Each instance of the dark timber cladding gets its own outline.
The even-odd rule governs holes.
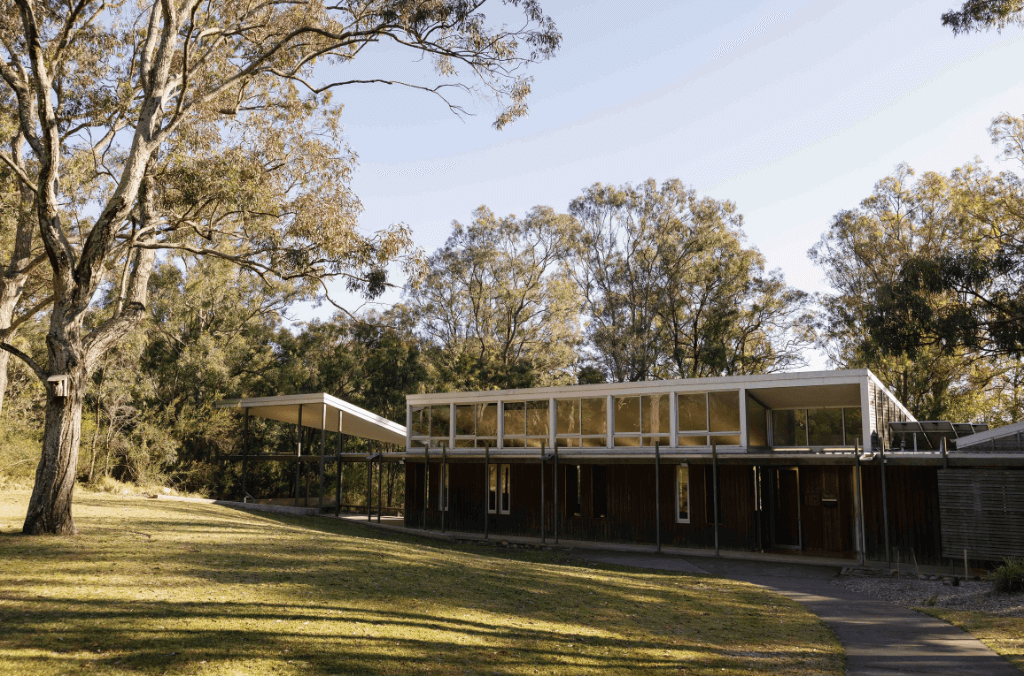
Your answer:
[[[975,559],[993,555],[971,541],[967,520],[953,516],[973,504],[994,504],[997,489],[1002,491],[998,508],[971,508],[987,524],[976,532],[1022,531],[1014,479],[1024,474],[1024,449],[1009,447],[1024,438],[1024,429],[986,430],[984,424],[916,420],[869,370],[850,370],[471,392],[409,395],[407,399],[406,478],[406,526],[483,533],[485,537],[514,535],[558,539],[729,550],[798,552],[846,558],[946,563],[963,540]],[[952,481],[950,471],[1000,470],[982,483],[975,475],[971,489]],[[1005,554],[1015,552],[1016,541],[1006,537],[995,546]]]

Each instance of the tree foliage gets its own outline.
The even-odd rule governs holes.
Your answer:
[[[1020,0],[966,0],[959,10],[951,10],[942,15],[942,23],[953,30],[954,34],[958,34],[993,29],[1000,31],[1010,25],[1024,25],[1024,2]]]
[[[577,228],[566,233],[569,267],[584,295],[590,345],[600,366],[614,381],[636,381],[659,377],[692,377],[772,372],[801,364],[801,348],[808,343],[810,320],[804,312],[805,294],[786,286],[779,272],[766,273],[761,253],[743,246],[742,221],[733,204],[699,196],[676,179],[658,185],[650,179],[638,186],[610,186],[595,184],[570,204]]]

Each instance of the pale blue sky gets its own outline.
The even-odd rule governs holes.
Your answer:
[[[1024,115],[1024,89],[1019,76],[1024,59],[1024,41],[1019,30],[954,37],[939,18],[960,0],[897,1],[677,2],[585,2],[541,0],[565,38],[558,57],[529,69],[535,78],[529,116],[499,132],[492,130],[493,111],[485,101],[472,106],[476,116],[459,119],[431,95],[385,87],[345,90],[343,122],[349,142],[360,158],[352,186],[364,204],[363,227],[372,231],[398,221],[412,226],[416,243],[430,252],[447,238],[453,219],[467,221],[472,210],[483,203],[499,214],[522,214],[537,204],[561,210],[588,185],[677,178],[706,195],[734,201],[744,216],[748,242],[765,253],[770,267],[780,267],[791,285],[812,292],[826,290],[822,274],[805,256],[839,210],[853,207],[901,161],[919,170],[947,171],[976,157],[995,159],[985,128],[1000,111]],[[362,57],[359,74],[397,74],[427,81],[428,63],[412,64],[407,55],[383,47]],[[329,310],[300,309],[299,319],[329,315]]]

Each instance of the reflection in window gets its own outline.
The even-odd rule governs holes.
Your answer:
[[[504,402],[504,429],[503,446],[509,448],[540,447],[547,444],[549,431],[549,400],[538,400],[525,402]]]
[[[622,447],[653,446],[657,443],[667,446],[670,442],[669,395],[649,395],[630,397],[614,397],[615,446]]]
[[[510,500],[511,466],[507,464],[495,464],[490,466],[489,471],[488,512],[492,514],[510,514]]]
[[[706,393],[688,393],[677,395],[678,409],[678,417],[677,424],[679,432],[704,432],[708,431],[707,422],[707,408]]]
[[[586,447],[591,448],[607,446],[607,399],[603,397],[577,399],[564,399],[555,401],[556,419],[556,446],[570,448]]]
[[[806,411],[802,409],[795,410],[776,410],[772,412],[773,418],[773,446],[807,446]]]
[[[843,410],[838,408],[819,408],[817,409],[809,409],[807,414],[808,432],[808,445],[813,446],[843,446]]]
[[[767,418],[767,411],[759,402],[748,396],[747,399],[747,416],[748,446],[755,447],[764,447],[768,446]]]
[[[689,503],[689,470],[688,465],[682,464],[677,466],[676,479],[676,523],[689,523],[690,506]]]
[[[436,438],[448,439],[450,432],[450,406],[446,404],[444,405],[436,405],[431,407],[431,422],[430,420],[431,437]]]
[[[709,426],[709,432],[739,432],[740,426],[739,392],[708,392]]]
[[[852,446],[861,433],[861,413],[859,408],[810,408],[812,409],[776,410],[772,412],[772,429],[773,445],[777,447],[831,447]]]

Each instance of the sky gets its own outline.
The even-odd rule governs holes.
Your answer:
[[[493,130],[494,107],[481,99],[468,106],[473,115],[458,117],[432,95],[383,85],[340,91],[346,139],[360,159],[351,185],[365,207],[360,226],[370,232],[401,221],[411,227],[415,243],[429,253],[446,241],[454,219],[465,223],[481,204],[500,215],[523,214],[539,204],[561,211],[588,186],[678,178],[702,194],[733,201],[743,216],[747,242],[765,254],[769,268],[780,268],[791,285],[811,293],[829,291],[823,275],[806,257],[838,211],[854,207],[902,161],[919,171],[948,171],[977,157],[1000,168],[986,128],[998,113],[1024,114],[1024,86],[1019,75],[1024,59],[1024,37],[1019,29],[957,36],[941,25],[941,13],[960,5],[959,0],[904,2],[897,0],[739,2],[583,2],[540,0],[564,37],[557,57],[527,69],[534,78],[529,115],[499,131]],[[383,46],[360,55],[360,61],[328,75],[405,77],[424,84],[431,81],[430,65],[396,49]],[[330,308],[304,306],[295,310],[297,320],[328,317]],[[361,303],[339,286],[331,294],[353,309]],[[823,357],[812,356],[809,368],[823,368]],[[384,295],[384,303],[400,300],[400,291]]]

